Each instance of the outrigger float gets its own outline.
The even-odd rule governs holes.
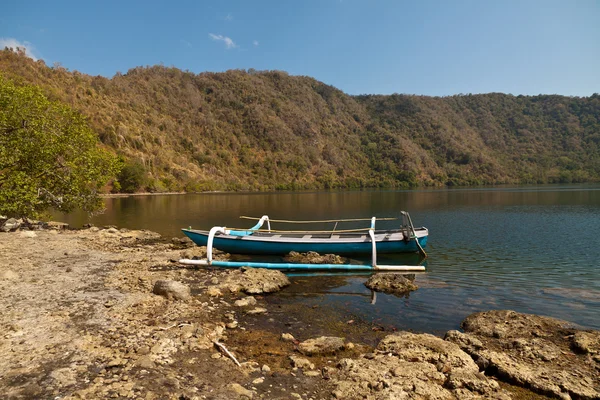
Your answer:
[[[306,221],[274,220],[265,215],[259,218],[241,216],[242,219],[258,220],[257,224],[250,229],[230,228],[216,226],[208,231],[190,229],[182,229],[183,233],[199,246],[207,246],[207,260],[181,259],[181,264],[235,268],[244,266],[283,270],[332,270],[355,271],[423,271],[426,267],[406,265],[377,265],[377,253],[405,253],[418,252],[427,257],[424,249],[428,238],[428,231],[426,227],[415,228],[408,212],[401,211],[402,222],[399,229],[385,230],[375,230],[376,220],[397,220],[398,218],[345,219]],[[213,247],[229,253],[260,255],[283,255],[293,252],[304,253],[312,251],[322,254],[357,255],[366,255],[371,253],[372,260],[371,265],[343,264],[314,264],[220,261],[212,259]],[[333,230],[328,231],[308,230],[276,230],[271,228],[271,222],[293,224],[335,223]],[[370,227],[356,229],[336,230],[339,222],[371,221]],[[267,229],[261,229],[266,221]]]

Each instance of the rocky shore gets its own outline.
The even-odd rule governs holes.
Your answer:
[[[204,250],[182,239],[166,239],[153,232],[94,227],[73,231],[60,224],[21,223],[20,227],[13,224],[0,235],[0,392],[5,399],[90,399],[95,398],[138,399],[232,399],[236,398],[295,399],[544,399],[600,399],[600,332],[578,329],[567,322],[509,311],[487,311],[466,317],[459,331],[449,331],[444,339],[424,333],[399,332],[382,335],[376,347],[350,340],[332,332],[311,336],[301,329],[264,329],[259,321],[281,318],[263,297],[289,286],[288,278],[279,272],[245,268],[238,270],[194,269],[177,264],[179,258],[203,257]],[[371,282],[376,290],[385,290],[386,280],[401,293],[416,289],[411,279],[393,277]]]

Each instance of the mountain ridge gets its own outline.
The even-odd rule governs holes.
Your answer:
[[[395,94],[350,96],[331,86],[306,76],[293,76],[281,71],[232,70],[220,73],[205,72],[197,74],[163,66],[137,67],[111,78],[94,77],[57,66],[52,68],[9,50],[0,52],[0,73],[19,82],[40,86],[49,97],[69,104],[86,116],[103,144],[123,157],[126,167],[119,178],[121,191],[152,191],[251,190],[392,187],[526,183],[590,182],[600,180],[600,96],[574,97],[554,95],[516,96],[497,93],[440,97]]]

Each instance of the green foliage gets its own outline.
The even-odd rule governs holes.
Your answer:
[[[116,172],[117,164],[110,153],[98,147],[98,140],[87,124],[83,116],[66,105],[48,100],[36,86],[18,86],[0,75],[0,214],[19,217],[38,217],[51,207],[61,211],[69,211],[77,207],[90,212],[98,210],[103,205],[98,195],[100,190]]]
[[[146,172],[143,164],[137,160],[131,163],[125,163],[117,176],[118,189],[114,192],[133,193],[141,190],[145,187],[147,180]]]

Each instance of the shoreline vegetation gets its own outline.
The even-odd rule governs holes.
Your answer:
[[[71,231],[66,224],[22,221],[20,226],[3,221],[0,234],[0,329],[4,338],[0,343],[0,391],[8,398],[34,398],[255,399],[307,399],[471,398],[494,399],[599,398],[600,394],[600,331],[582,329],[561,320],[504,310],[484,311],[467,316],[459,330],[448,331],[443,338],[424,333],[383,331],[358,321],[347,322],[328,309],[301,310],[292,301],[274,304],[266,299],[291,284],[281,272],[245,268],[238,270],[196,269],[178,265],[179,258],[205,257],[205,249],[179,238],[168,239],[150,231],[92,227]],[[418,278],[411,277],[410,282],[410,290],[418,290]],[[217,257],[225,260],[229,255],[218,252]]]
[[[109,193],[101,194],[100,197],[103,198],[115,198],[120,197],[139,196],[143,196],[166,195],[174,195],[191,194],[188,192],[162,192],[158,193],[146,192],[140,192],[136,193]],[[201,193],[218,193],[216,192],[198,192]],[[197,192],[192,192],[195,193]]]

